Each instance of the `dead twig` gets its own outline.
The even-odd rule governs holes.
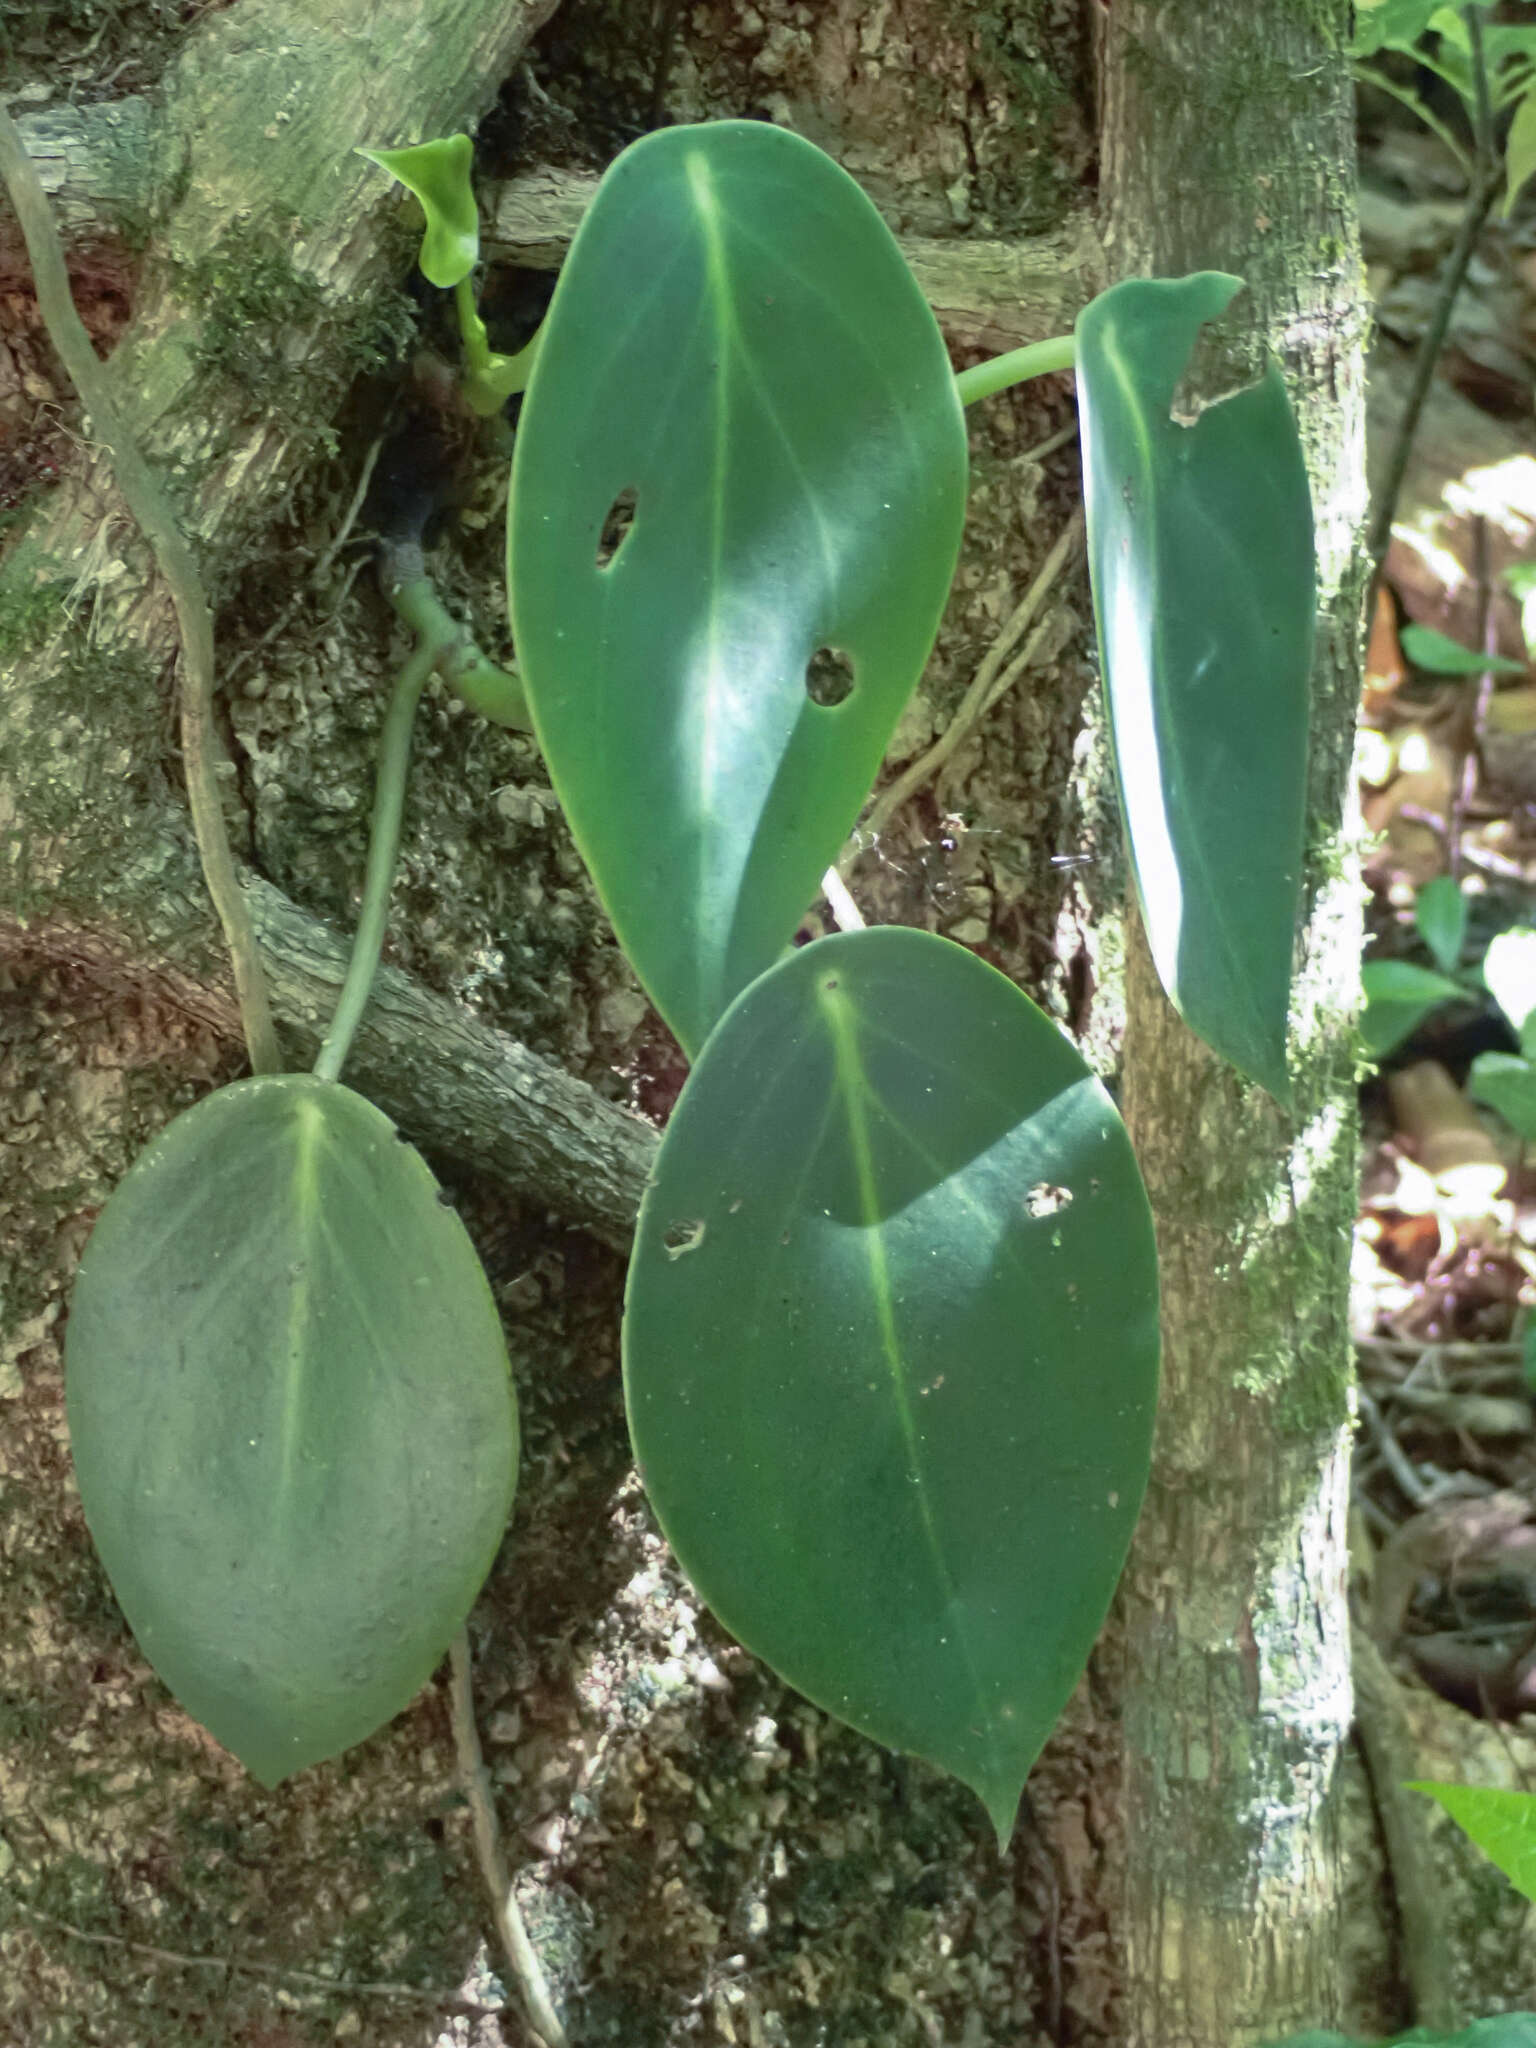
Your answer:
[[[1420,342],[1413,378],[1369,527],[1367,548],[1378,574],[1388,549],[1394,516],[1421,417],[1450,326],[1454,308],[1480,234],[1503,182],[1501,168],[1491,137],[1491,124],[1480,117],[1489,95],[1480,10],[1473,5],[1462,10],[1469,37],[1469,55],[1479,103],[1475,153],[1466,206],[1428,326]]]
[[[10,1903],[35,1924],[52,1928],[82,1943],[117,1950],[152,1964],[252,1977],[334,1997],[366,1997],[395,1999],[425,2006],[437,2013],[483,2014],[485,2007],[460,2000],[446,1999],[424,1988],[389,1982],[331,1978],[320,1973],[266,1965],[239,1958],[188,1954],[123,1937],[85,1929],[39,1910],[12,1893]]]
[[[567,2037],[551,2004],[547,1984],[513,1893],[494,1806],[491,1784],[479,1740],[474,1711],[471,1659],[467,1631],[461,1627],[451,1646],[452,1723],[462,1785],[472,1818],[478,1864],[491,1898],[498,1937],[518,1982],[529,2023],[548,2048],[568,2048]]]
[[[1057,538],[1026,593],[993,642],[943,734],[876,799],[855,832],[855,844],[838,865],[844,877],[860,851],[880,837],[894,814],[914,793],[935,778],[968,733],[982,719],[1032,661],[1045,631],[1042,624],[1012,661],[1008,659],[1083,541],[1085,515],[1079,506]]]

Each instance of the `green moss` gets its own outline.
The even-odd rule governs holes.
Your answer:
[[[1059,222],[1079,195],[1081,168],[1070,145],[1072,126],[1086,127],[1079,117],[1085,89],[1085,53],[1079,32],[1063,33],[1058,12],[1044,0],[1012,0],[1012,4],[971,4],[971,0],[947,0],[951,25],[975,50],[978,82],[988,102],[1000,101],[1005,108],[1005,148],[988,151],[976,166],[983,205],[993,214],[1039,232]]]
[[[63,623],[62,598],[67,581],[35,548],[23,543],[0,566],[0,663],[11,661],[33,650]]]
[[[295,268],[289,251],[272,233],[249,231],[226,236],[211,254],[182,265],[183,294],[189,303],[207,308],[192,351],[194,361],[246,387],[254,403],[264,402],[287,388],[291,374],[282,345],[295,330],[315,320],[325,301],[318,285]]]

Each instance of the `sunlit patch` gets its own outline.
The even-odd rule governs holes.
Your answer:
[[[1153,679],[1150,670],[1150,623],[1144,614],[1150,597],[1127,575],[1107,577],[1106,597],[1114,615],[1108,642],[1116,648],[1116,763],[1136,854],[1137,879],[1148,910],[1148,933],[1160,979],[1168,990],[1177,991],[1180,941],[1183,922],[1183,894],[1164,793],[1174,779],[1164,773],[1154,708]]]

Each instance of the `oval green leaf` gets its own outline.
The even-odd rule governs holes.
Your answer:
[[[1409,961],[1367,961],[1361,969],[1362,989],[1365,1000],[1359,1027],[1365,1051],[1371,1058],[1380,1059],[1406,1040],[1431,1011],[1466,993],[1459,983]]]
[[[491,1566],[511,1508],[518,1443],[516,1410],[498,1311],[469,1239],[420,1157],[376,1108],[342,1085],[284,1075],[237,1082],[181,1115],[137,1161],[102,1212],[80,1268],[67,1334],[67,1404],[74,1460],[87,1520],[121,1607],[145,1655],[185,1708],[267,1785],[360,1741],[409,1703],[441,1657]]]
[[[1468,1089],[1473,1099],[1492,1108],[1526,1144],[1536,1143],[1536,1068],[1526,1058],[1501,1052],[1484,1052],[1475,1058],[1470,1068]]]
[[[1488,673],[1522,676],[1527,664],[1512,658],[1471,650],[1433,629],[1414,624],[1403,626],[1399,637],[1402,652],[1415,667],[1430,673],[1467,677]]]
[[[826,939],[793,954],[739,997],[707,1044],[675,1108],[640,1215],[625,1307],[625,1380],[632,1436],[646,1490],[685,1571],[726,1628],[811,1700],[883,1744],[930,1759],[974,1787],[1006,1840],[1026,1774],[1080,1674],[1115,1587],[1145,1486],[1156,1392],[1158,1337],[1155,1255],[1148,1203],[1123,1127],[1105,1091],[1053,1025],[1005,978],[950,941],[892,926]]]
[[[1417,891],[1414,909],[1415,927],[1443,973],[1453,975],[1458,967],[1468,925],[1468,903],[1457,881],[1449,875],[1441,875],[1432,879]]]
[[[1315,607],[1312,512],[1304,461],[1282,376],[1272,361],[1258,382],[1202,410],[1191,425],[1172,417],[1175,394],[1203,324],[1220,318],[1242,281],[1216,272],[1173,281],[1128,280],[1093,301],[1077,320],[1077,369],[1091,573],[1120,797],[1149,946],[1164,989],[1194,1031],[1238,1069],[1288,1103],[1285,1045],[1303,853],[1309,686]]]
[[[778,958],[851,826],[932,642],[956,561],[967,489],[965,423],[940,333],[888,230],[855,183],[813,145],[764,123],[724,122],[647,136],[612,166],[578,232],[556,291],[518,428],[509,523],[509,585],[519,664],[553,783],[625,952],[684,1047],[694,1054],[733,995]]]

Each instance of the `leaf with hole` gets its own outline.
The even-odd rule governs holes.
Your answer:
[[[1177,391],[1203,326],[1224,314],[1241,281],[1214,272],[1174,281],[1129,280],[1095,299],[1079,317],[1077,370],[1091,573],[1120,796],[1149,946],[1163,986],[1192,1029],[1241,1071],[1288,1102],[1285,1045],[1303,851],[1309,684],[1315,604],[1312,519],[1305,466],[1282,376],[1271,360],[1256,383],[1201,409],[1189,425],[1172,414]]]
[[[941,335],[887,228],[854,182],[810,143],[761,122],[671,128],[634,144],[611,168],[579,230],[557,287],[519,426],[509,520],[509,584],[518,658],[551,778],[625,952],[684,1048],[694,1054],[732,996],[779,957],[853,822],[933,639],[956,561],[967,483],[964,421]]]
[[[1105,1091],[1062,1035],[1011,983],[964,949],[925,933],[891,926],[829,938],[795,952],[741,995],[706,1044],[674,1111],[640,1215],[626,1301],[623,1356],[631,1432],[647,1493],[684,1569],[725,1626],[808,1698],[880,1742],[934,1761],[973,1786],[1006,1839],[1026,1774],[1079,1676],[1115,1586],[1146,1482],[1158,1369],[1157,1281],[1149,1206],[1123,1127]]]
[[[250,1079],[219,1091],[178,1118],[143,1154],[104,1208],[83,1259],[68,1321],[66,1389],[73,1456],[87,1521],[123,1611],[144,1653],[184,1707],[268,1785],[360,1741],[408,1704],[441,1657],[491,1566],[511,1508],[518,1443],[516,1411],[498,1312],[471,1243],[422,1160],[380,1112],[347,1088],[303,1075]]]

